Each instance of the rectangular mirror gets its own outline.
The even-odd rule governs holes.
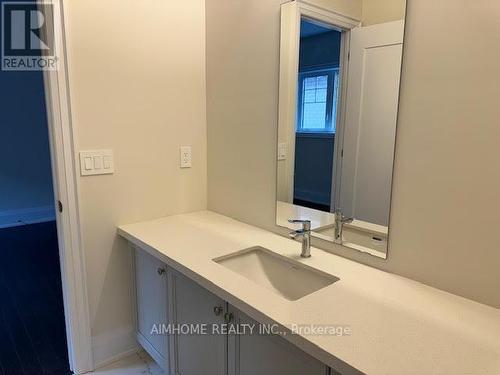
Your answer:
[[[279,117],[277,155],[277,225],[293,229],[298,229],[288,222],[289,218],[311,220],[311,235],[386,259],[387,251],[392,180],[406,4],[404,0],[357,0],[362,13],[358,20],[344,15],[342,9],[319,8],[307,2],[292,1],[281,6],[280,78]]]

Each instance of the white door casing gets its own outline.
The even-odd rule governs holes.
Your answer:
[[[86,276],[85,261],[82,240],[79,207],[78,177],[76,172],[75,155],[75,136],[71,119],[70,98],[67,75],[64,17],[62,0],[50,0],[39,4],[40,8],[48,4],[53,6],[53,17],[48,17],[51,13],[46,13],[47,31],[53,33],[55,49],[59,65],[57,70],[44,70],[44,80],[49,136],[54,192],[56,206],[60,202],[61,211],[56,214],[63,297],[70,369],[76,374],[82,374],[94,369],[94,364],[91,343],[91,329]]]

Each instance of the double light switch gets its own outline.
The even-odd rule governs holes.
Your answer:
[[[112,150],[91,150],[87,151],[80,151],[80,159],[81,175],[84,176],[93,175],[110,174],[114,173],[114,159]]]

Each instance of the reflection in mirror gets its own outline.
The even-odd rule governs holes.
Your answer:
[[[344,15],[341,9],[316,8],[308,3],[294,2],[282,4],[280,67],[280,90],[278,140],[277,225],[289,227],[288,218],[311,220],[312,235],[330,241],[381,257],[386,258],[395,142],[404,27],[405,0],[357,0],[362,10],[358,20]]]

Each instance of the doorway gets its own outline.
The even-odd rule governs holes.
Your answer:
[[[334,199],[333,194],[335,142],[341,85],[342,32],[336,29],[306,18],[302,16],[300,24],[299,55],[295,136],[295,155],[293,197],[293,204],[322,211],[331,212]]]
[[[0,338],[0,374],[11,375],[57,375],[70,374],[59,251],[54,196],[43,72],[39,71],[8,71],[0,70],[1,133],[0,140]]]

